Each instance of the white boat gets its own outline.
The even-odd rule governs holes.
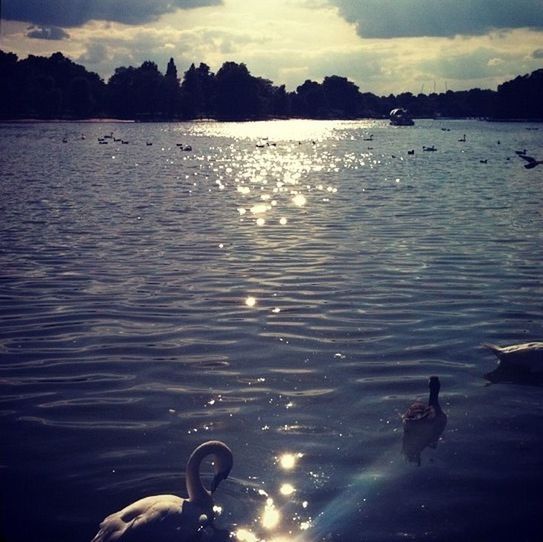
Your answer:
[[[410,126],[414,125],[414,122],[410,116],[407,110],[403,108],[397,108],[390,111],[389,116],[390,120],[390,124],[396,126]]]

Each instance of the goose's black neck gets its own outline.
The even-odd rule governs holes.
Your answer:
[[[438,399],[440,388],[440,382],[438,377],[430,377],[429,382],[429,386],[430,392],[428,405],[433,407],[438,412],[442,411],[439,402],[439,397]]]

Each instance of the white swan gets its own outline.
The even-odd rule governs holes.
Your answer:
[[[501,347],[491,344],[482,345],[493,352],[499,358],[499,364],[497,370],[505,370],[510,372],[527,373],[536,373],[543,374],[543,342],[531,342]]]
[[[421,464],[421,453],[424,448],[428,446],[436,449],[438,441],[446,426],[447,422],[447,416],[440,406],[438,395],[440,390],[440,382],[438,377],[432,376],[429,380],[429,397],[428,404],[420,401],[414,402],[408,409],[402,417],[404,428],[404,433],[402,445],[402,452],[409,461]]]
[[[221,441],[208,441],[197,447],[188,460],[186,471],[186,485],[189,499],[185,499],[172,495],[159,495],[146,497],[105,518],[92,542],[185,542],[195,537],[198,531],[204,524],[213,520],[213,503],[212,494],[222,480],[228,477],[233,464],[232,451]],[[205,489],[200,478],[199,470],[202,460],[209,455],[214,456],[214,469],[215,475],[211,484],[211,491]]]

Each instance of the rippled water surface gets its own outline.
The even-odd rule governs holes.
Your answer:
[[[193,447],[207,439],[223,439],[234,451],[234,470],[215,495],[222,512],[216,523],[243,541],[268,541],[541,540],[543,497],[543,388],[505,381],[489,385],[482,375],[496,367],[494,356],[480,347],[485,342],[508,344],[543,338],[543,165],[527,171],[514,151],[523,148],[543,159],[543,126],[469,121],[419,121],[415,127],[395,128],[383,122],[278,121],[240,124],[6,124],[0,126],[0,386],[2,531],[8,542],[90,541],[102,517],[145,495],[170,492],[185,495],[184,465]],[[420,466],[402,455],[402,413],[415,398],[426,399],[429,375],[438,375],[448,422],[436,448],[420,449]],[[97,138],[112,132],[117,141],[99,144]],[[422,145],[436,145],[436,152],[422,152]]]

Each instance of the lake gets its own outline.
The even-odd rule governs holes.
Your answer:
[[[391,127],[384,121],[335,122],[290,120],[247,123],[28,123],[0,125],[0,243],[1,529],[7,542],[90,541],[103,517],[144,496],[165,493],[185,494],[184,469],[190,452],[204,440],[221,439],[233,449],[235,466],[214,496],[221,511],[216,523],[242,541],[519,541],[539,541],[543,524],[543,388],[535,382],[490,382],[483,376],[496,367],[496,359],[482,343],[510,344],[543,339],[543,166],[528,170],[514,151],[523,149],[543,160],[543,125],[462,120],[424,120],[411,127]],[[436,447],[420,450],[420,462],[402,453],[402,414],[415,399],[427,400],[429,375],[440,376],[441,403],[449,419]]]

